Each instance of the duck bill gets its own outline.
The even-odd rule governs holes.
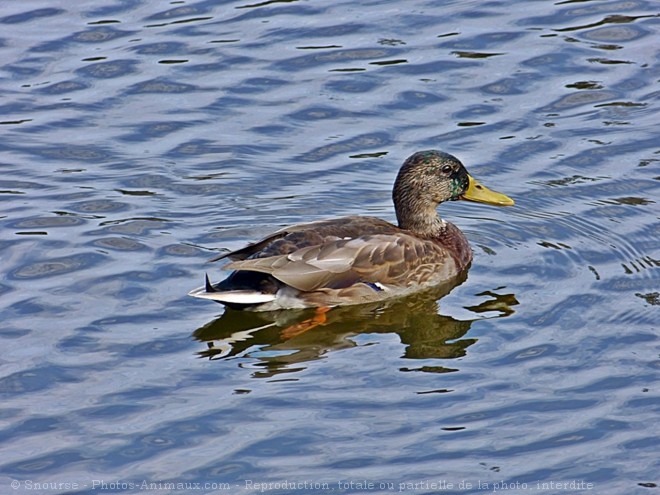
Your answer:
[[[506,195],[489,189],[474,179],[472,176],[468,175],[469,183],[466,192],[460,196],[460,199],[476,202],[499,206],[510,206],[514,205],[514,201]]]

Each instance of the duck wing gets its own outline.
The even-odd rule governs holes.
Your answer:
[[[231,260],[243,260],[257,253],[275,241],[284,237],[289,234],[289,230],[282,230],[274,233],[259,241],[247,245],[240,249],[218,255],[208,260],[208,262],[215,262],[227,258]]]
[[[384,220],[374,217],[349,216],[347,217],[323,220],[289,226],[275,232],[260,240],[233,251],[221,254],[207,261],[212,263],[223,259],[238,260],[244,260],[251,257],[267,257],[290,253],[300,248],[323,243],[329,240],[348,238],[354,238],[364,234],[390,233],[399,232],[399,228]]]
[[[458,270],[456,263],[447,250],[433,241],[398,232],[394,234],[383,234],[365,235],[353,238],[330,240],[317,245],[306,246],[286,254],[235,261],[227,265],[225,269],[253,271],[269,274],[285,284],[305,292],[326,288],[343,288],[361,282],[385,286],[406,287],[425,284],[438,278],[445,279],[456,274]]]

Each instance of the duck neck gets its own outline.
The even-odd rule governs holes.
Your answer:
[[[437,205],[428,204],[423,208],[396,208],[396,214],[399,228],[413,232],[420,236],[428,238],[436,238],[442,235],[446,229],[447,223],[440,217],[435,209]]]

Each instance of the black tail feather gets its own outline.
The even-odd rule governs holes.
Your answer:
[[[206,292],[217,292],[211,283],[209,279],[208,274],[205,274],[205,286]]]

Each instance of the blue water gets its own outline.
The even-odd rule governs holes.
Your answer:
[[[0,493],[175,493],[290,494],[653,493],[660,482],[659,373],[660,240],[658,105],[660,9],[651,1],[393,2],[304,1],[228,2],[70,1],[5,2],[0,9],[0,268],[0,394]],[[204,261],[225,249],[236,249],[286,224],[350,214],[366,214],[394,220],[389,191],[400,164],[410,153],[439,148],[459,157],[476,178],[516,199],[516,207],[502,209],[459,202],[443,205],[439,212],[466,232],[476,254],[467,278],[447,295],[443,289],[396,302],[331,310],[326,324],[301,333],[291,331],[309,312],[262,315],[235,313],[185,295],[209,274],[218,281],[224,273]]]

